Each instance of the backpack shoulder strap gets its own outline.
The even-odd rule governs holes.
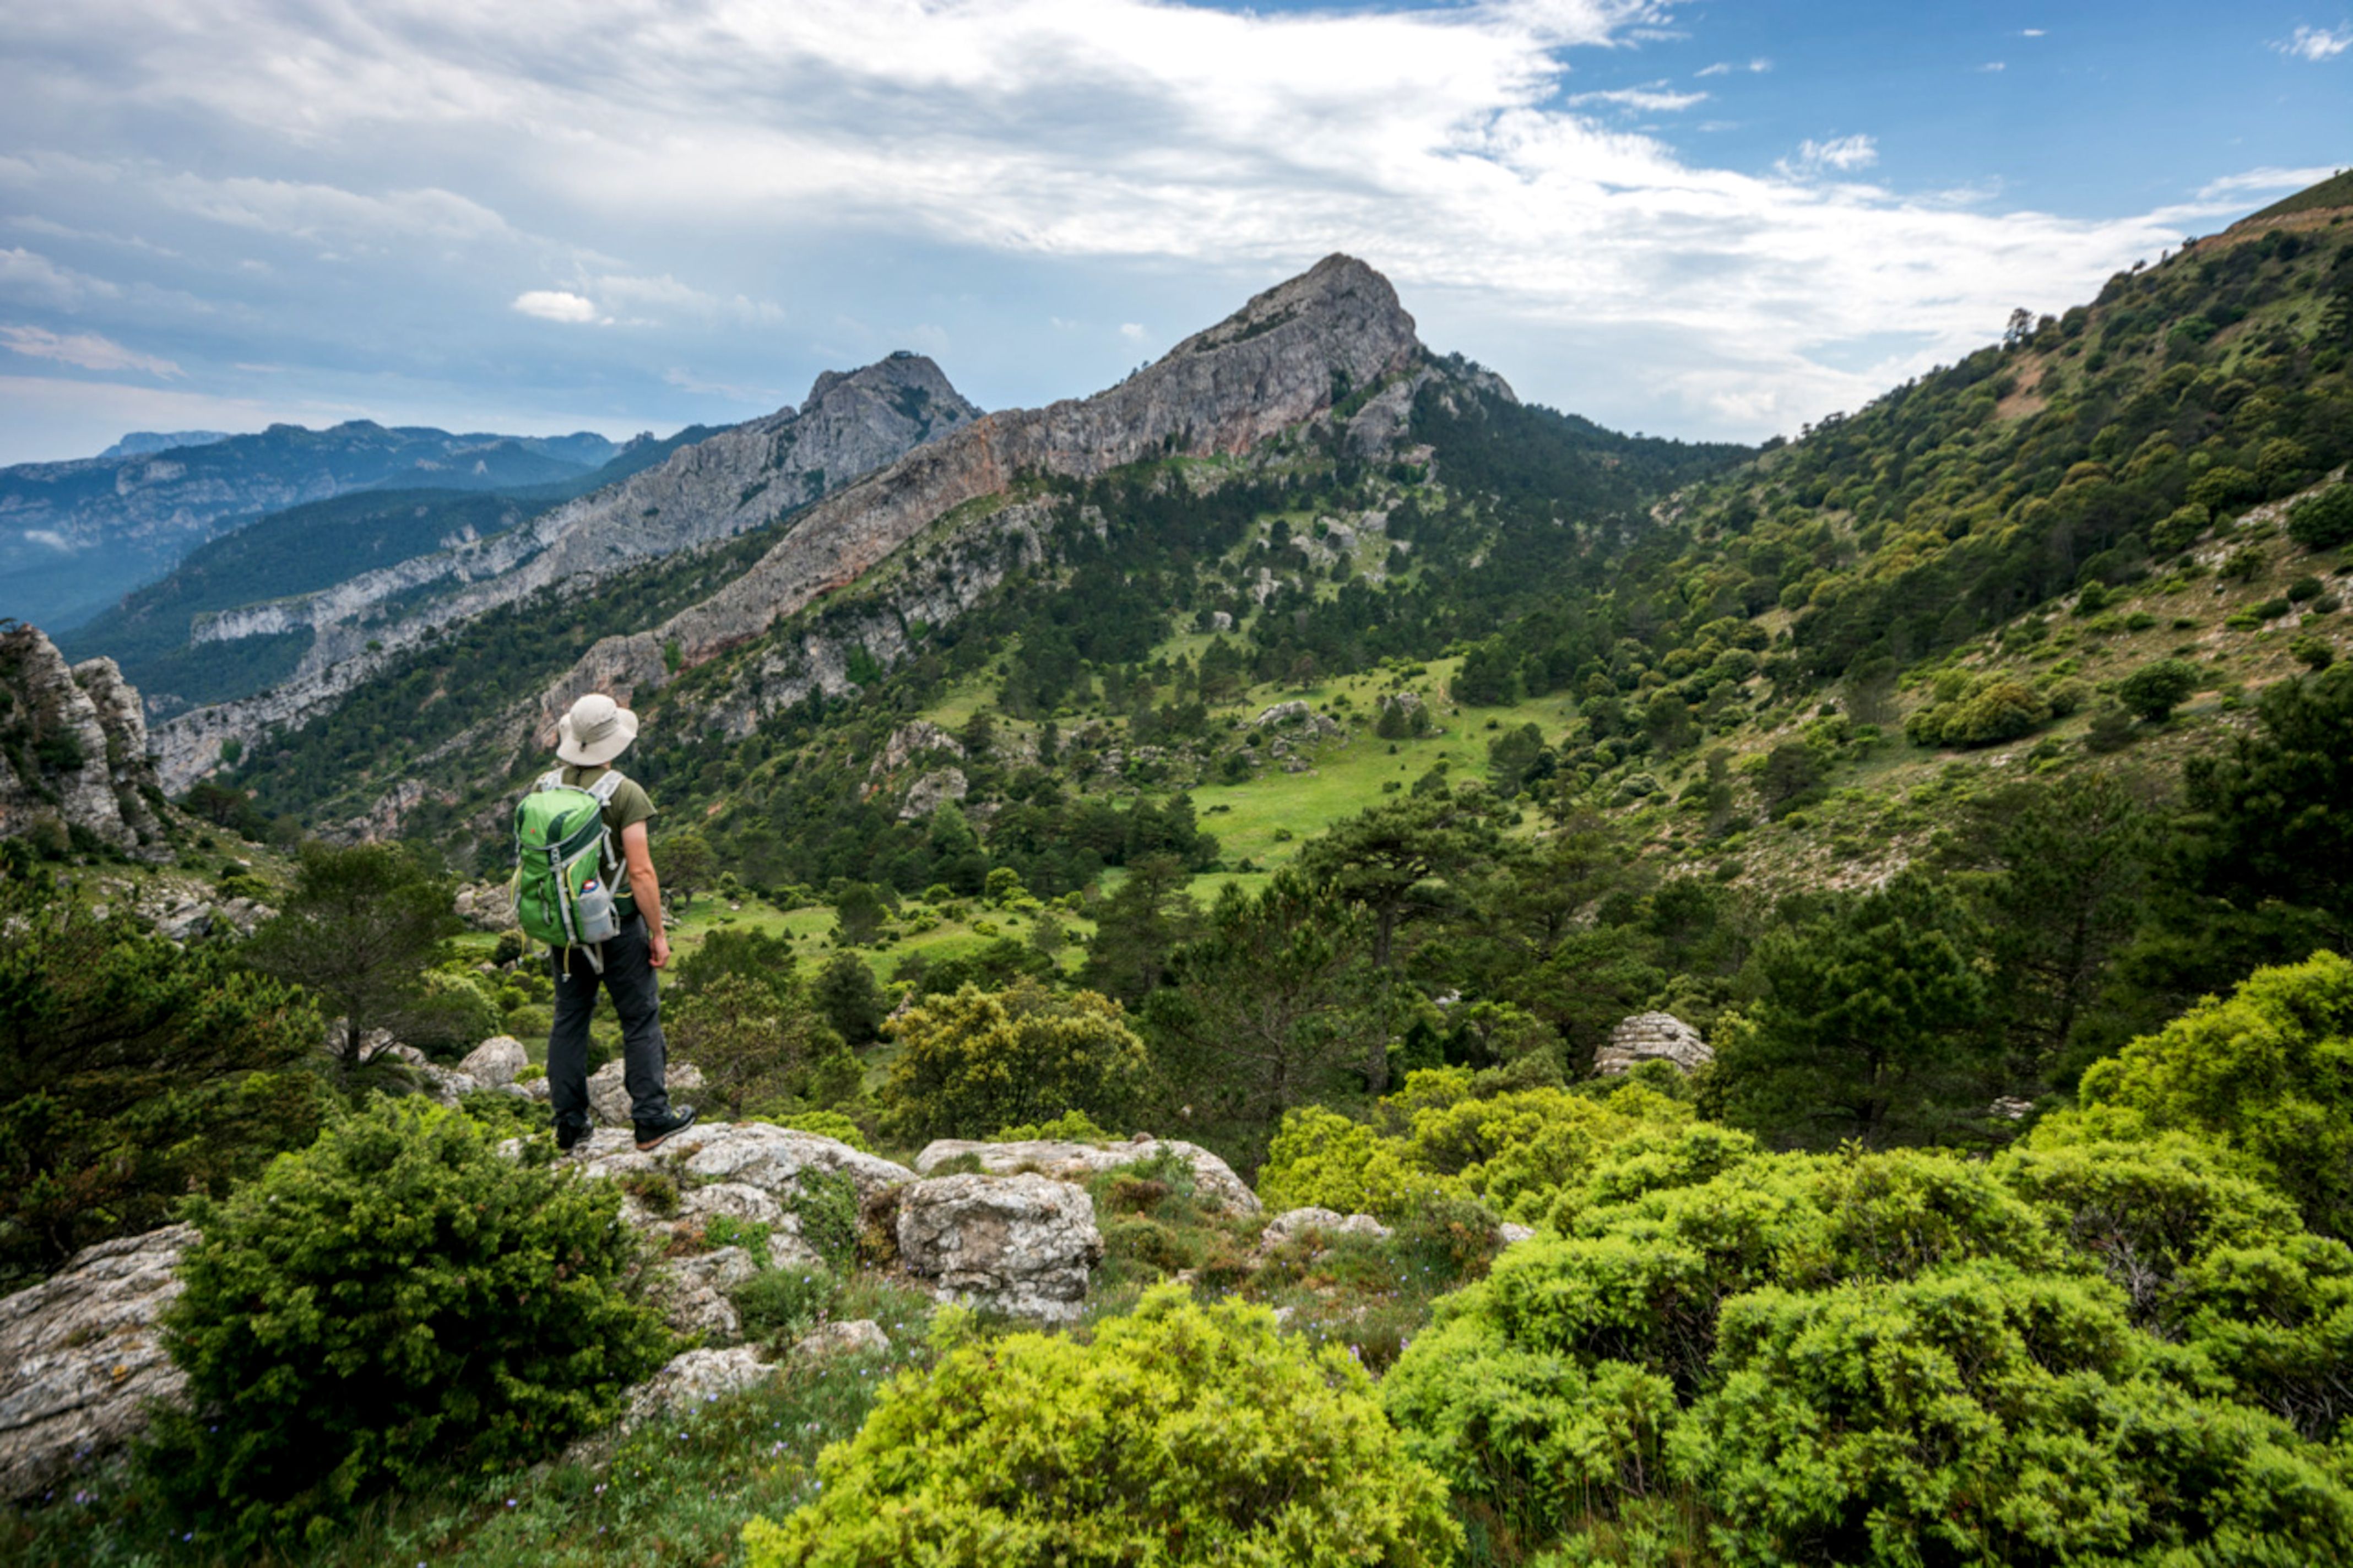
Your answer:
[[[562,770],[558,768],[551,771],[540,777],[533,785],[532,794],[562,786]]]
[[[618,771],[608,770],[588,787],[588,791],[597,801],[600,806],[609,805],[614,796],[621,786],[628,781]]]

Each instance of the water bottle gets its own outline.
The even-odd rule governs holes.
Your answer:
[[[583,885],[575,901],[575,912],[582,943],[599,943],[619,934],[620,924],[612,893],[599,879],[592,878]]]

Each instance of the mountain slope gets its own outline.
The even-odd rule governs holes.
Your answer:
[[[549,713],[586,682],[609,681],[660,721],[638,752],[641,773],[680,780],[756,838],[812,810],[839,813],[863,793],[875,715],[921,705],[981,664],[998,673],[1001,706],[1034,749],[1036,723],[1100,679],[1126,715],[1166,638],[1182,642],[1188,680],[1215,626],[1247,640],[1222,644],[1228,685],[1442,648],[1597,584],[1620,542],[1655,530],[1644,510],[1672,487],[1721,469],[1748,449],[1631,439],[1518,402],[1492,374],[1424,352],[1387,282],[1362,264],[1337,258],[1276,289],[1098,398],[990,418],[923,449],[764,537],[762,558],[719,574],[719,590],[600,642],[540,696],[520,651],[581,635],[571,605],[520,604],[447,646],[414,647],[322,716],[255,753],[241,773],[273,810],[432,831],[496,816],[512,772],[537,758]],[[1543,496],[1472,503],[1432,486],[1431,463],[1443,474],[1458,465]],[[613,579],[600,614],[628,614],[612,597],[668,598],[690,564]],[[821,713],[815,755],[763,767]],[[852,814],[886,823],[899,808],[896,793]],[[835,709],[859,736],[847,757],[831,736]],[[796,826],[821,862],[833,829]],[[744,773],[795,776],[727,788]]]
[[[240,522],[294,505],[382,483],[474,489],[550,482],[586,472],[610,458],[618,448],[593,433],[547,439],[382,426],[364,420],[315,431],[287,425],[195,446],[121,457],[24,465],[0,469],[0,576],[10,596],[0,611],[57,627],[78,622],[139,584],[162,574],[195,544]]]
[[[398,652],[477,616],[546,590],[575,592],[646,561],[714,543],[762,527],[940,435],[969,425],[979,414],[924,357],[900,353],[852,374],[826,373],[801,405],[717,433],[595,493],[521,519],[501,531],[381,566],[307,592],[196,617],[190,629],[194,650],[259,639],[297,639],[301,647],[293,667],[270,692],[174,716],[155,731],[164,775],[174,788],[183,787],[217,759],[223,741],[248,742],[269,726],[300,721],[326,706]]]

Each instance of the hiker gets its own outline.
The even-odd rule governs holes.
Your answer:
[[[670,1107],[665,1085],[666,1045],[660,1022],[656,971],[667,966],[671,950],[662,923],[659,882],[649,853],[647,825],[656,810],[644,788],[610,765],[638,734],[638,719],[607,695],[593,693],[580,698],[558,722],[560,767],[543,776],[518,809],[518,911],[527,929],[551,942],[555,989],[546,1065],[558,1148],[568,1152],[586,1138],[592,1127],[586,1062],[590,1019],[599,982],[610,994],[623,1027],[625,1076],[638,1150],[650,1151],[696,1120],[693,1109]],[[554,824],[558,837],[568,837],[580,865],[568,887],[560,875],[534,885],[535,855],[550,853],[543,828],[536,849],[526,818]],[[568,820],[563,814],[576,792],[585,792],[600,811],[602,832],[594,833],[583,802]],[[592,840],[598,847],[596,864],[587,864],[585,850]]]

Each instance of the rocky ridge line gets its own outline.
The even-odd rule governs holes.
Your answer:
[[[955,508],[1008,491],[1020,475],[1036,472],[1087,479],[1157,454],[1237,455],[1329,409],[1349,389],[1376,386],[1410,369],[1424,357],[1414,325],[1388,280],[1362,261],[1335,254],[1303,274],[1257,296],[1232,317],[1183,342],[1155,364],[1093,397],[993,415],[913,453],[817,506],[766,556],[718,593],[646,632],[603,639],[544,694],[539,707],[546,725],[582,692],[603,689],[625,698],[659,687],[670,678],[665,650],[674,643],[689,667],[759,636],[826,593],[848,587]]]
[[[981,416],[929,358],[902,353],[851,373],[825,372],[802,405],[729,428],[603,490],[565,504],[505,532],[386,567],[297,598],[222,613],[206,620],[195,640],[221,640],[311,627],[316,638],[293,675],[268,693],[179,713],[155,729],[159,768],[167,789],[184,789],[216,763],[224,740],[249,742],[272,726],[302,723],[427,635],[551,587],[586,585],[651,559],[718,542],[762,525]],[[363,624],[396,595],[438,588],[440,597],[389,624]]]

